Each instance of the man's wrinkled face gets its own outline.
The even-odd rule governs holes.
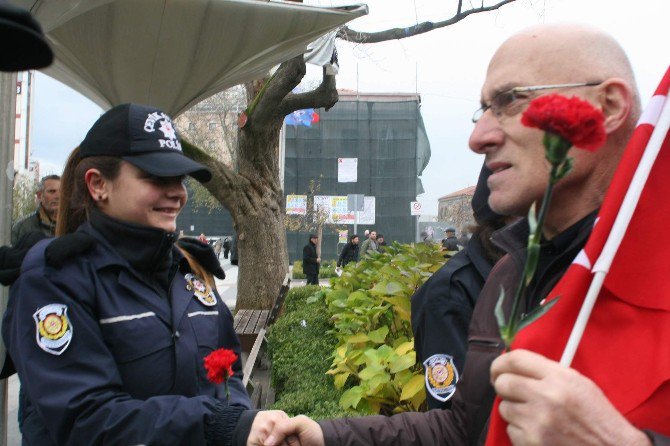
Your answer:
[[[522,93],[510,106],[509,112],[497,118],[491,110],[486,111],[475,125],[469,141],[469,146],[474,152],[485,155],[485,164],[492,172],[487,183],[490,189],[489,204],[494,211],[503,215],[526,216],[532,203],[542,199],[547,185],[550,166],[544,155],[544,147],[542,143],[543,132],[523,126],[520,121],[522,113],[534,97],[555,92],[549,91]],[[488,105],[495,96],[514,87],[591,81],[563,72],[562,63],[552,62],[549,56],[540,57],[534,48],[516,42],[512,45],[508,42],[495,55],[490,64],[481,94],[482,105]],[[579,186],[579,182],[591,171],[596,157],[582,150],[574,149],[569,153],[575,160],[575,166],[572,172],[557,185],[555,193]],[[560,94],[582,96],[591,93],[596,89],[561,89]]]
[[[59,204],[60,190],[60,180],[53,179],[49,179],[44,182],[44,187],[43,191],[37,191],[37,197],[41,204],[44,209],[49,213],[53,213],[57,212]]]
[[[369,236],[370,239],[375,240],[377,239],[377,233],[374,231],[372,231]]]

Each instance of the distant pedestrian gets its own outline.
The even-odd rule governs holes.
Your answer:
[[[59,204],[61,179],[59,175],[48,175],[41,179],[36,195],[38,206],[37,210],[17,221],[12,228],[11,233],[11,241],[12,245],[16,245],[21,237],[29,233],[36,232],[40,232],[48,237],[53,237],[55,233],[56,222]]]
[[[450,227],[445,230],[445,238],[441,240],[442,249],[446,251],[458,251],[464,248],[459,242],[455,235],[456,231],[454,227]]]
[[[222,251],[223,239],[224,238],[220,237],[214,242],[213,249],[214,247],[214,252],[217,258],[217,261],[220,257],[221,251]]]
[[[359,257],[359,245],[360,239],[358,235],[353,235],[349,237],[349,241],[344,247],[341,252],[337,262],[337,267],[345,267],[348,263],[353,262],[357,262]]]
[[[307,278],[307,284],[319,285],[318,277],[321,259],[317,255],[316,244],[318,240],[318,236],[311,233],[308,244],[303,247],[303,272]]]
[[[377,239],[377,234],[375,230],[371,230],[369,234],[369,238],[363,242],[360,248],[360,257],[362,257],[369,253],[374,252],[374,253],[378,252]]]
[[[223,247],[224,259],[228,259],[229,254],[232,248],[232,239],[230,236],[226,236],[223,242]]]
[[[199,240],[203,243],[208,244],[208,242],[207,238],[204,233],[201,233],[198,237]]]
[[[231,264],[237,266],[238,264],[239,259],[238,254],[238,246],[239,240],[237,234],[233,239],[231,246],[230,256],[230,260]]]
[[[382,249],[380,248],[383,247],[387,246],[387,243],[386,243],[383,235],[378,233],[376,242],[377,240],[378,249]]]

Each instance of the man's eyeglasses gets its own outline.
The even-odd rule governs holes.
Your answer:
[[[520,111],[519,106],[531,97],[524,94],[531,92],[550,89],[570,88],[601,85],[602,81],[590,82],[533,86],[515,87],[497,94],[493,98],[489,104],[482,105],[482,107],[475,111],[472,117],[472,122],[476,124],[486,111],[490,109],[497,118],[504,116],[512,116]]]

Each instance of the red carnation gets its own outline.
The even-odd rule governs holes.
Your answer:
[[[560,136],[578,148],[590,151],[594,151],[604,144],[606,137],[604,126],[604,114],[590,103],[575,96],[569,98],[558,94],[551,94],[538,97],[531,101],[529,106],[522,116],[522,124],[529,127],[533,127]]]
[[[207,371],[207,378],[212,382],[216,384],[221,384],[234,374],[232,367],[238,357],[236,353],[230,349],[220,348],[207,355],[204,359],[204,365]]]

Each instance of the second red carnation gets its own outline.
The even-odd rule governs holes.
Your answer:
[[[207,378],[212,382],[216,384],[221,384],[234,374],[232,367],[235,362],[238,358],[237,354],[233,350],[221,348],[214,351],[204,358],[204,365],[207,372]]]

